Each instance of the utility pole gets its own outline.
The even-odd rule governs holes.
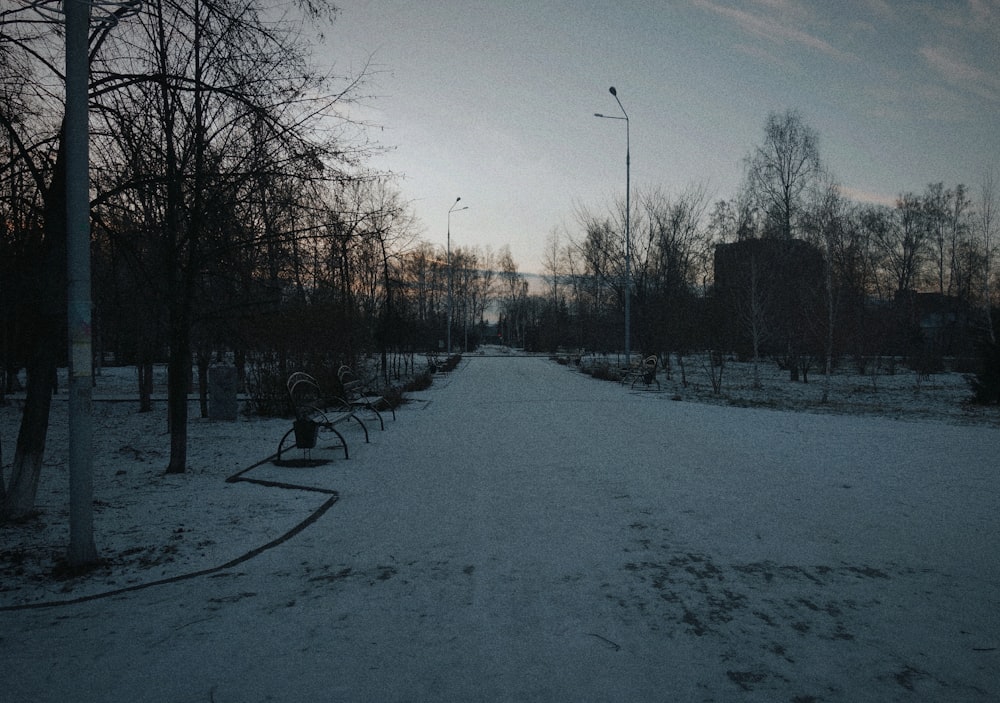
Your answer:
[[[89,140],[88,111],[90,2],[71,1],[64,3],[66,27],[66,101],[65,110],[67,235],[69,375],[70,540],[67,557],[70,566],[82,566],[98,561],[93,534],[92,398],[93,379],[89,205]]]

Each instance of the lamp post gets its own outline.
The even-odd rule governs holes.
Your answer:
[[[119,21],[140,12],[141,0],[120,0],[100,3],[103,7],[97,8],[90,2],[62,2],[62,11],[65,16],[65,165],[67,305],[69,446],[68,451],[70,505],[69,510],[69,541],[67,560],[70,566],[78,567],[94,563],[99,559],[93,534],[92,384],[93,380],[92,302],[91,297],[89,135],[88,89],[90,76],[89,35],[91,26],[106,29],[116,26]]]
[[[88,41],[90,7],[82,3],[66,3],[66,104],[65,111],[67,244],[69,372],[70,541],[67,558],[72,567],[96,562],[98,557],[93,536],[92,398],[92,367],[91,298],[88,121],[88,83],[89,77]]]
[[[450,357],[451,351],[452,306],[453,286],[453,271],[451,261],[450,232],[450,217],[452,212],[454,212],[468,209],[468,206],[457,208],[459,202],[462,198],[458,196],[448,212],[447,225],[447,254],[448,276],[447,326],[446,337],[447,340],[446,345],[447,353]]]
[[[624,322],[625,328],[625,349],[626,363],[630,363],[630,354],[631,350],[630,339],[631,306],[630,302],[631,296],[631,249],[630,226],[630,139],[629,118],[617,94],[616,90],[613,86],[608,90],[615,98],[624,116],[610,116],[595,112],[595,117],[622,120],[626,121],[626,202],[625,225],[625,318]]]

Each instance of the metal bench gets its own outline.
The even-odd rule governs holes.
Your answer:
[[[338,371],[338,378],[344,393],[343,402],[352,409],[366,411],[379,420],[380,429],[384,430],[384,424],[381,411],[387,409],[391,412],[393,420],[396,420],[395,410],[385,397],[371,391],[371,382],[362,378],[349,366],[343,364]]]
[[[661,388],[657,377],[658,365],[658,359],[656,355],[651,355],[644,358],[640,364],[626,369],[622,376],[622,384],[630,383],[630,388],[634,388],[637,383],[641,382],[648,388],[655,384],[658,390]]]
[[[336,397],[325,399],[321,392],[318,382],[311,376],[303,372],[295,372],[289,378],[286,385],[295,415],[293,426],[280,440],[274,463],[282,463],[282,452],[293,447],[303,450],[306,460],[310,460],[310,451],[316,447],[320,430],[327,430],[336,436],[343,451],[345,460],[350,457],[346,439],[336,426],[353,420],[363,429],[366,444],[370,441],[367,428],[362,420],[356,416],[351,405]],[[294,435],[294,442],[286,447],[286,442]]]

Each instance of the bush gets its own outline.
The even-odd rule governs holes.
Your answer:
[[[432,373],[428,370],[416,376],[411,380],[405,384],[402,390],[404,392],[412,392],[424,390],[432,385]]]
[[[979,373],[965,376],[973,393],[972,403],[984,405],[1000,405],[1000,343],[984,341],[981,346],[980,358],[981,366]]]
[[[440,370],[443,372],[449,372],[455,369],[462,360],[462,356],[460,354],[456,354],[451,356],[445,361]]]
[[[248,397],[246,408],[248,414],[266,417],[280,417],[287,416],[291,409],[286,384],[287,374],[283,374],[277,365],[262,362],[247,366],[245,385]]]
[[[594,379],[605,380],[616,382],[620,382],[622,378],[620,372],[616,369],[612,368],[609,364],[603,363],[599,364],[595,364],[590,370],[590,374]]]

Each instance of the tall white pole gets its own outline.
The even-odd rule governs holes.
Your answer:
[[[451,340],[453,280],[451,260],[450,233],[450,216],[461,197],[459,196],[448,211],[447,216],[447,255],[448,277],[448,289],[446,322],[447,326],[446,333],[446,352],[449,357],[451,354]]]
[[[612,86],[608,91],[615,97],[624,117],[612,116],[595,113],[596,117],[608,119],[623,119],[626,123],[626,202],[625,225],[625,261],[624,310],[624,347],[626,363],[631,363],[631,265],[630,209],[630,123],[629,118],[617,94],[616,88]]]
[[[611,87],[610,92],[616,99],[625,117],[626,127],[626,202],[625,225],[625,243],[626,247],[625,258],[625,354],[627,364],[631,362],[631,248],[630,225],[630,122],[628,116],[617,95],[615,88]]]
[[[70,541],[67,556],[70,566],[80,566],[96,562],[97,554],[93,534],[92,411],[92,352],[89,202],[88,97],[89,69],[88,45],[90,2],[64,1],[66,28],[66,94],[65,117],[67,238],[69,370]]]
[[[447,222],[447,255],[448,277],[447,321],[446,344],[447,354],[451,356],[451,334],[453,310],[453,270],[451,262],[450,229],[450,216],[452,212],[456,211],[457,204],[461,201],[461,197],[459,196],[448,211]],[[457,210],[463,210],[468,209],[467,207],[462,207]]]

